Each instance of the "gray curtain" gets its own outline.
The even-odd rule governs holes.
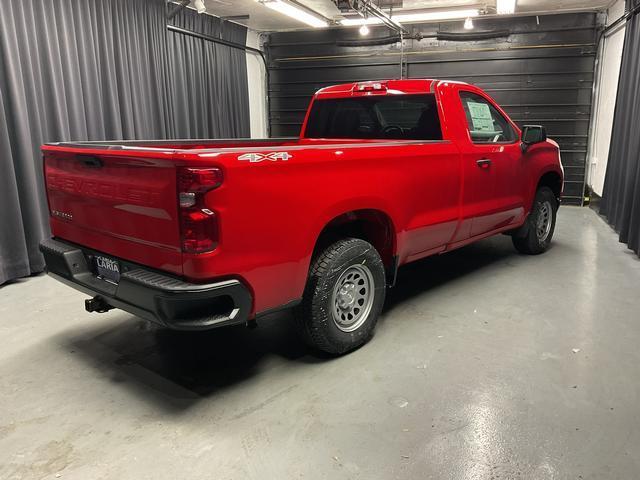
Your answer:
[[[246,53],[241,50],[179,33],[168,31],[169,56],[172,67],[169,73],[169,82],[173,104],[174,133],[177,138],[249,137],[250,133],[246,62]],[[184,10],[172,20],[172,24],[210,37],[219,38],[244,45],[246,41],[246,28],[230,22],[221,22],[216,19],[195,13],[191,10]]]
[[[0,283],[43,270],[44,265],[38,247],[40,240],[49,234],[47,206],[42,175],[40,144],[53,141],[225,137],[249,136],[249,120],[246,65],[242,51],[173,33],[168,34],[166,28],[166,5],[164,0],[2,0],[0,17]],[[186,27],[245,44],[246,29],[226,22],[223,28],[219,19],[187,10],[173,20]]]
[[[614,118],[610,152],[608,160],[600,212],[618,233],[620,241],[627,244],[636,254],[640,255],[640,136],[637,129],[640,124],[640,15],[636,14],[627,22]],[[631,10],[640,4],[640,0],[627,1],[627,9]]]

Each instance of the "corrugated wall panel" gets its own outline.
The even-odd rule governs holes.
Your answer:
[[[498,39],[478,41],[439,41],[432,37],[419,40],[405,40],[402,55],[399,44],[370,47],[345,47],[335,44],[342,40],[361,39],[356,29],[337,29],[273,33],[266,44],[269,63],[270,128],[272,136],[294,136],[298,134],[311,95],[318,89],[327,85],[376,79],[400,78],[400,57],[405,78],[441,78],[464,81],[475,84],[486,90],[519,124],[542,124],[546,126],[549,136],[559,142],[566,174],[565,203],[580,204],[582,200],[596,49],[597,15],[590,13],[579,14],[475,20],[475,31],[510,30],[510,35]],[[460,22],[437,25],[410,25],[410,29],[427,37],[437,32],[463,32]],[[383,37],[390,33],[380,28],[372,30],[370,37]]]

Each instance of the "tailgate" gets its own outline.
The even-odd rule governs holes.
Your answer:
[[[81,154],[73,152],[45,151],[44,167],[53,236],[131,261],[181,274],[181,259],[175,166],[171,161],[132,156],[105,154]]]

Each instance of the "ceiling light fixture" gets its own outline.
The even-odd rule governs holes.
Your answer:
[[[370,32],[370,31],[367,25],[362,25],[359,30],[360,35],[365,36],[369,34]]]
[[[472,21],[471,17],[467,17],[464,23],[464,29],[469,30],[473,29],[474,27],[473,21]]]
[[[204,0],[193,0],[193,5],[195,8],[198,14],[201,14],[205,12],[206,11],[206,7],[203,1]]]
[[[265,6],[273,10],[288,16],[315,28],[324,28],[329,26],[328,21],[309,9],[301,5],[291,1],[279,0],[267,0],[259,2]]]
[[[496,0],[496,8],[497,14],[502,15],[506,15],[515,13],[516,0]]]
[[[464,18],[471,17],[475,17],[479,15],[478,9],[466,9],[464,10],[458,10],[408,13],[396,14],[391,16],[392,20],[402,23],[423,22]],[[371,25],[383,23],[380,19],[375,17],[363,18],[346,18],[341,20],[340,23],[345,26]]]

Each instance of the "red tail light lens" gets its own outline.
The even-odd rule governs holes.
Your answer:
[[[187,253],[204,253],[215,249],[219,238],[218,219],[215,212],[206,207],[204,199],[206,193],[220,186],[223,180],[222,171],[217,168],[179,168],[178,173],[178,198],[180,213],[180,221],[182,250]]]
[[[178,184],[180,192],[188,192],[203,193],[212,189],[216,188],[222,184],[222,171],[217,168],[182,168],[179,173]]]
[[[218,240],[218,227],[216,214],[212,211],[207,209],[197,210],[190,211],[181,211],[182,247],[183,251],[189,253],[202,253],[210,251],[216,248]]]

